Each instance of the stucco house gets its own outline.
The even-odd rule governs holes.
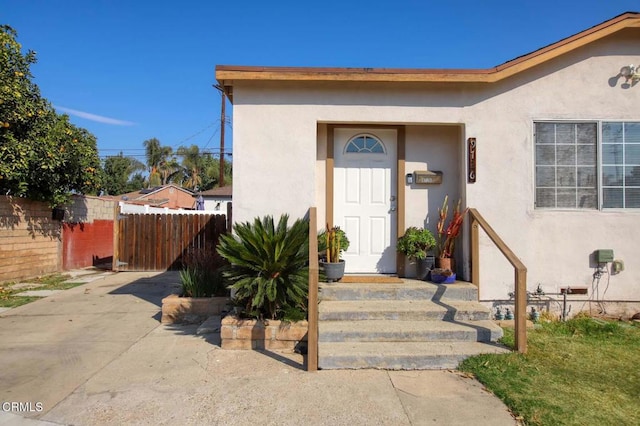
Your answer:
[[[345,256],[347,273],[412,274],[412,266],[395,252],[396,239],[410,226],[422,226],[434,231],[444,196],[477,210],[528,268],[527,290],[533,292],[538,288],[560,300],[563,288],[586,288],[585,295],[571,294],[575,309],[636,310],[640,301],[640,264],[635,258],[640,252],[640,69],[631,64],[640,64],[640,13],[628,12],[562,40],[489,69],[296,68],[218,65],[215,76],[232,101],[234,121],[234,221],[248,221],[267,214],[304,217],[312,205],[318,208],[318,223],[342,226],[352,242]],[[480,271],[480,301],[490,305],[509,300],[514,287],[513,269],[484,234],[480,232],[480,264],[472,266],[468,230],[464,230],[456,255],[458,277],[469,280],[475,267]]]
[[[179,186],[174,184],[165,185],[151,188],[147,188],[114,197],[126,204],[173,209],[195,209],[195,204],[194,193],[188,189]]]
[[[227,205],[232,202],[232,192],[233,194],[232,186],[224,186],[222,187],[218,187],[203,191],[198,194],[202,196],[204,203],[204,210],[210,211],[209,210],[223,213],[227,213]]]

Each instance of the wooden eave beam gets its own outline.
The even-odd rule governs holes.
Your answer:
[[[414,83],[494,83],[524,71],[627,28],[640,28],[640,13],[626,13],[617,17],[567,38],[523,56],[489,69],[406,69],[360,68],[268,67],[222,65],[216,66],[216,79],[231,92],[232,86],[239,81],[304,81],[333,82],[375,82]]]

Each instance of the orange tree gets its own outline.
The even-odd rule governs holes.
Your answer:
[[[33,82],[30,67],[36,60],[35,52],[29,51],[23,54],[14,29],[0,24],[0,193],[49,202],[53,206],[64,203],[72,192],[81,193],[95,193],[101,185],[103,175],[98,156],[95,137],[86,130],[70,123],[68,116],[57,114],[49,102],[41,96],[38,86]]]

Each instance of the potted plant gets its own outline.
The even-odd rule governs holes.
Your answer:
[[[308,266],[309,222],[298,218],[290,227],[288,224],[289,216],[285,214],[276,222],[272,216],[257,218],[253,221],[234,224],[234,234],[221,234],[217,252],[231,265],[222,273],[229,288],[234,291],[234,304],[239,307],[238,312],[246,317],[277,320],[282,318],[291,308],[306,311],[307,302],[309,270]]]
[[[445,284],[454,283],[456,278],[456,274],[449,269],[436,268],[431,271],[431,281],[438,284],[442,283]]]
[[[456,203],[452,217],[447,226],[446,224],[448,213],[448,196],[445,197],[442,208],[438,208],[439,216],[439,220],[437,225],[438,243],[438,252],[437,267],[444,269],[448,269],[454,271],[453,261],[456,238],[457,238],[462,227],[464,217],[468,209],[467,207],[461,214],[460,209],[461,199]]]
[[[435,261],[435,257],[427,254],[436,246],[436,241],[432,233],[427,229],[415,227],[409,227],[403,236],[398,239],[396,247],[398,251],[402,253],[411,261],[415,261],[417,266],[417,278],[422,280],[427,278],[429,271],[434,268]]]
[[[345,232],[336,226],[330,228],[327,224],[327,228],[318,234],[318,253],[324,257],[320,263],[324,270],[325,275],[328,282],[332,282],[340,280],[344,274],[345,262],[341,257],[342,252],[348,249],[350,243]]]

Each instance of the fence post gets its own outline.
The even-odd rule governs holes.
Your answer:
[[[479,290],[480,280],[480,276],[479,245],[479,226],[477,221],[475,217],[471,214],[471,255],[471,281]],[[478,298],[480,293],[478,292]]]
[[[516,350],[520,353],[527,353],[526,323],[526,306],[527,302],[526,285],[526,269],[524,270],[516,268],[515,273],[515,279],[516,283],[515,288],[515,340]]]
[[[227,203],[226,222],[227,220],[226,227],[226,232],[230,234],[231,232],[232,234],[232,222],[233,224],[232,217],[232,202]]]
[[[317,371],[318,367],[318,290],[319,270],[318,257],[317,234],[317,212],[315,207],[311,207],[309,211],[309,284],[308,307],[308,324],[307,343],[308,347],[307,354],[307,371]]]
[[[120,206],[118,200],[114,204],[113,230],[113,247],[112,266],[112,270],[115,272],[119,271],[118,261],[119,257],[119,239],[120,237],[119,226]]]

